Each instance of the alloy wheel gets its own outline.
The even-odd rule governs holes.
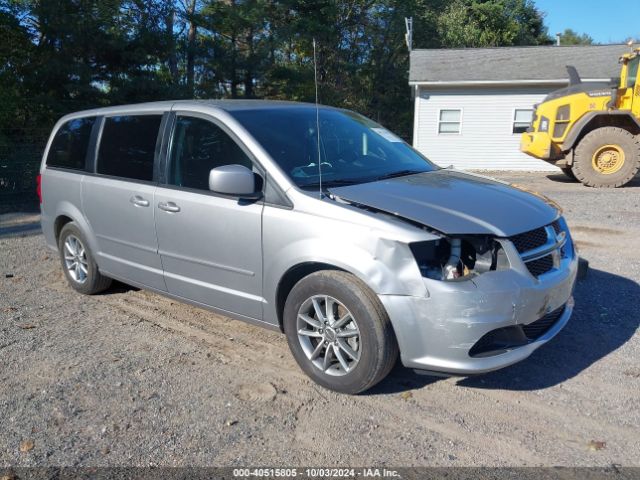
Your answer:
[[[66,237],[64,244],[64,256],[65,266],[69,274],[74,281],[81,284],[86,282],[88,275],[88,264],[86,250],[81,241],[75,235],[70,235]]]
[[[348,309],[339,300],[327,295],[319,295],[308,298],[301,306],[297,316],[297,329],[298,339],[305,354],[314,366],[330,376],[343,376],[352,371],[358,363],[361,355],[361,336],[356,320]]]

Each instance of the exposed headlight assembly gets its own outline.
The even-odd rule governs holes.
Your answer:
[[[409,245],[424,278],[446,281],[458,281],[471,279],[475,276],[491,271],[508,269],[510,266],[505,253],[500,243],[492,237],[468,235],[469,236],[444,237],[438,240],[414,243]]]

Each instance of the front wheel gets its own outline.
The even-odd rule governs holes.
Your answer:
[[[585,185],[595,187],[606,187],[613,188],[623,186],[632,180],[640,168],[640,138],[623,129],[615,127],[602,127],[589,132],[580,142],[576,148],[572,170],[578,180]]]
[[[289,346],[298,364],[315,382],[329,389],[348,394],[357,394],[374,386],[388,374],[397,360],[398,348],[392,326],[386,312],[376,296],[363,282],[348,273],[339,271],[320,271],[303,278],[294,286],[287,299],[284,312],[284,327]]]

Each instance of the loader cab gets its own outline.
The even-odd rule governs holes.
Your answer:
[[[632,53],[623,55],[619,60],[622,64],[621,73],[618,108],[621,110],[631,110],[636,117],[640,116],[640,102],[637,98],[634,102],[635,97],[640,94],[640,86],[638,86],[638,73],[640,62],[640,52],[637,50]]]
[[[569,86],[550,93],[536,109],[532,127],[521,136],[521,151],[554,164],[562,169],[567,175],[580,181],[585,185],[599,187],[620,187],[631,181],[640,169],[640,70],[640,47],[619,57],[621,66],[619,78],[612,79],[610,83],[582,82],[574,68],[568,68],[570,80]]]

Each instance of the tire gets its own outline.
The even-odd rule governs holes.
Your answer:
[[[640,139],[624,129],[613,127],[602,127],[588,133],[580,142],[576,148],[572,168],[573,172],[578,180],[586,186],[612,188],[623,186],[634,178],[640,168]],[[608,149],[614,154],[615,158],[622,158],[622,162],[613,162],[614,167],[610,169],[604,161],[605,168],[609,169],[609,173],[603,173],[596,169],[597,159],[608,153],[603,149]]]
[[[565,176],[574,181],[577,181],[577,179],[574,173],[573,172],[571,167],[563,167],[561,169]]]
[[[91,252],[88,247],[86,239],[81,231],[74,222],[70,222],[63,226],[58,239],[58,247],[62,268],[69,285],[75,290],[83,294],[91,295],[106,290],[112,283],[113,280],[101,274]]]
[[[398,356],[398,347],[394,332],[386,311],[374,293],[361,281],[352,275],[341,271],[324,270],[311,274],[298,282],[293,288],[287,298],[284,311],[284,328],[289,346],[295,359],[304,372],[317,383],[324,387],[341,393],[356,394],[367,390],[382,380],[394,366]],[[328,325],[315,326],[300,318],[299,313],[308,311],[307,319],[317,323],[319,319],[317,305],[320,309],[321,315],[329,321]],[[356,353],[357,360],[349,356],[349,352]],[[311,358],[317,349],[319,353],[315,359]],[[300,330],[306,331],[308,335],[299,335]],[[339,357],[348,364],[346,369]],[[331,306],[327,315],[327,302]],[[338,319],[342,320],[343,326],[339,326]]]

